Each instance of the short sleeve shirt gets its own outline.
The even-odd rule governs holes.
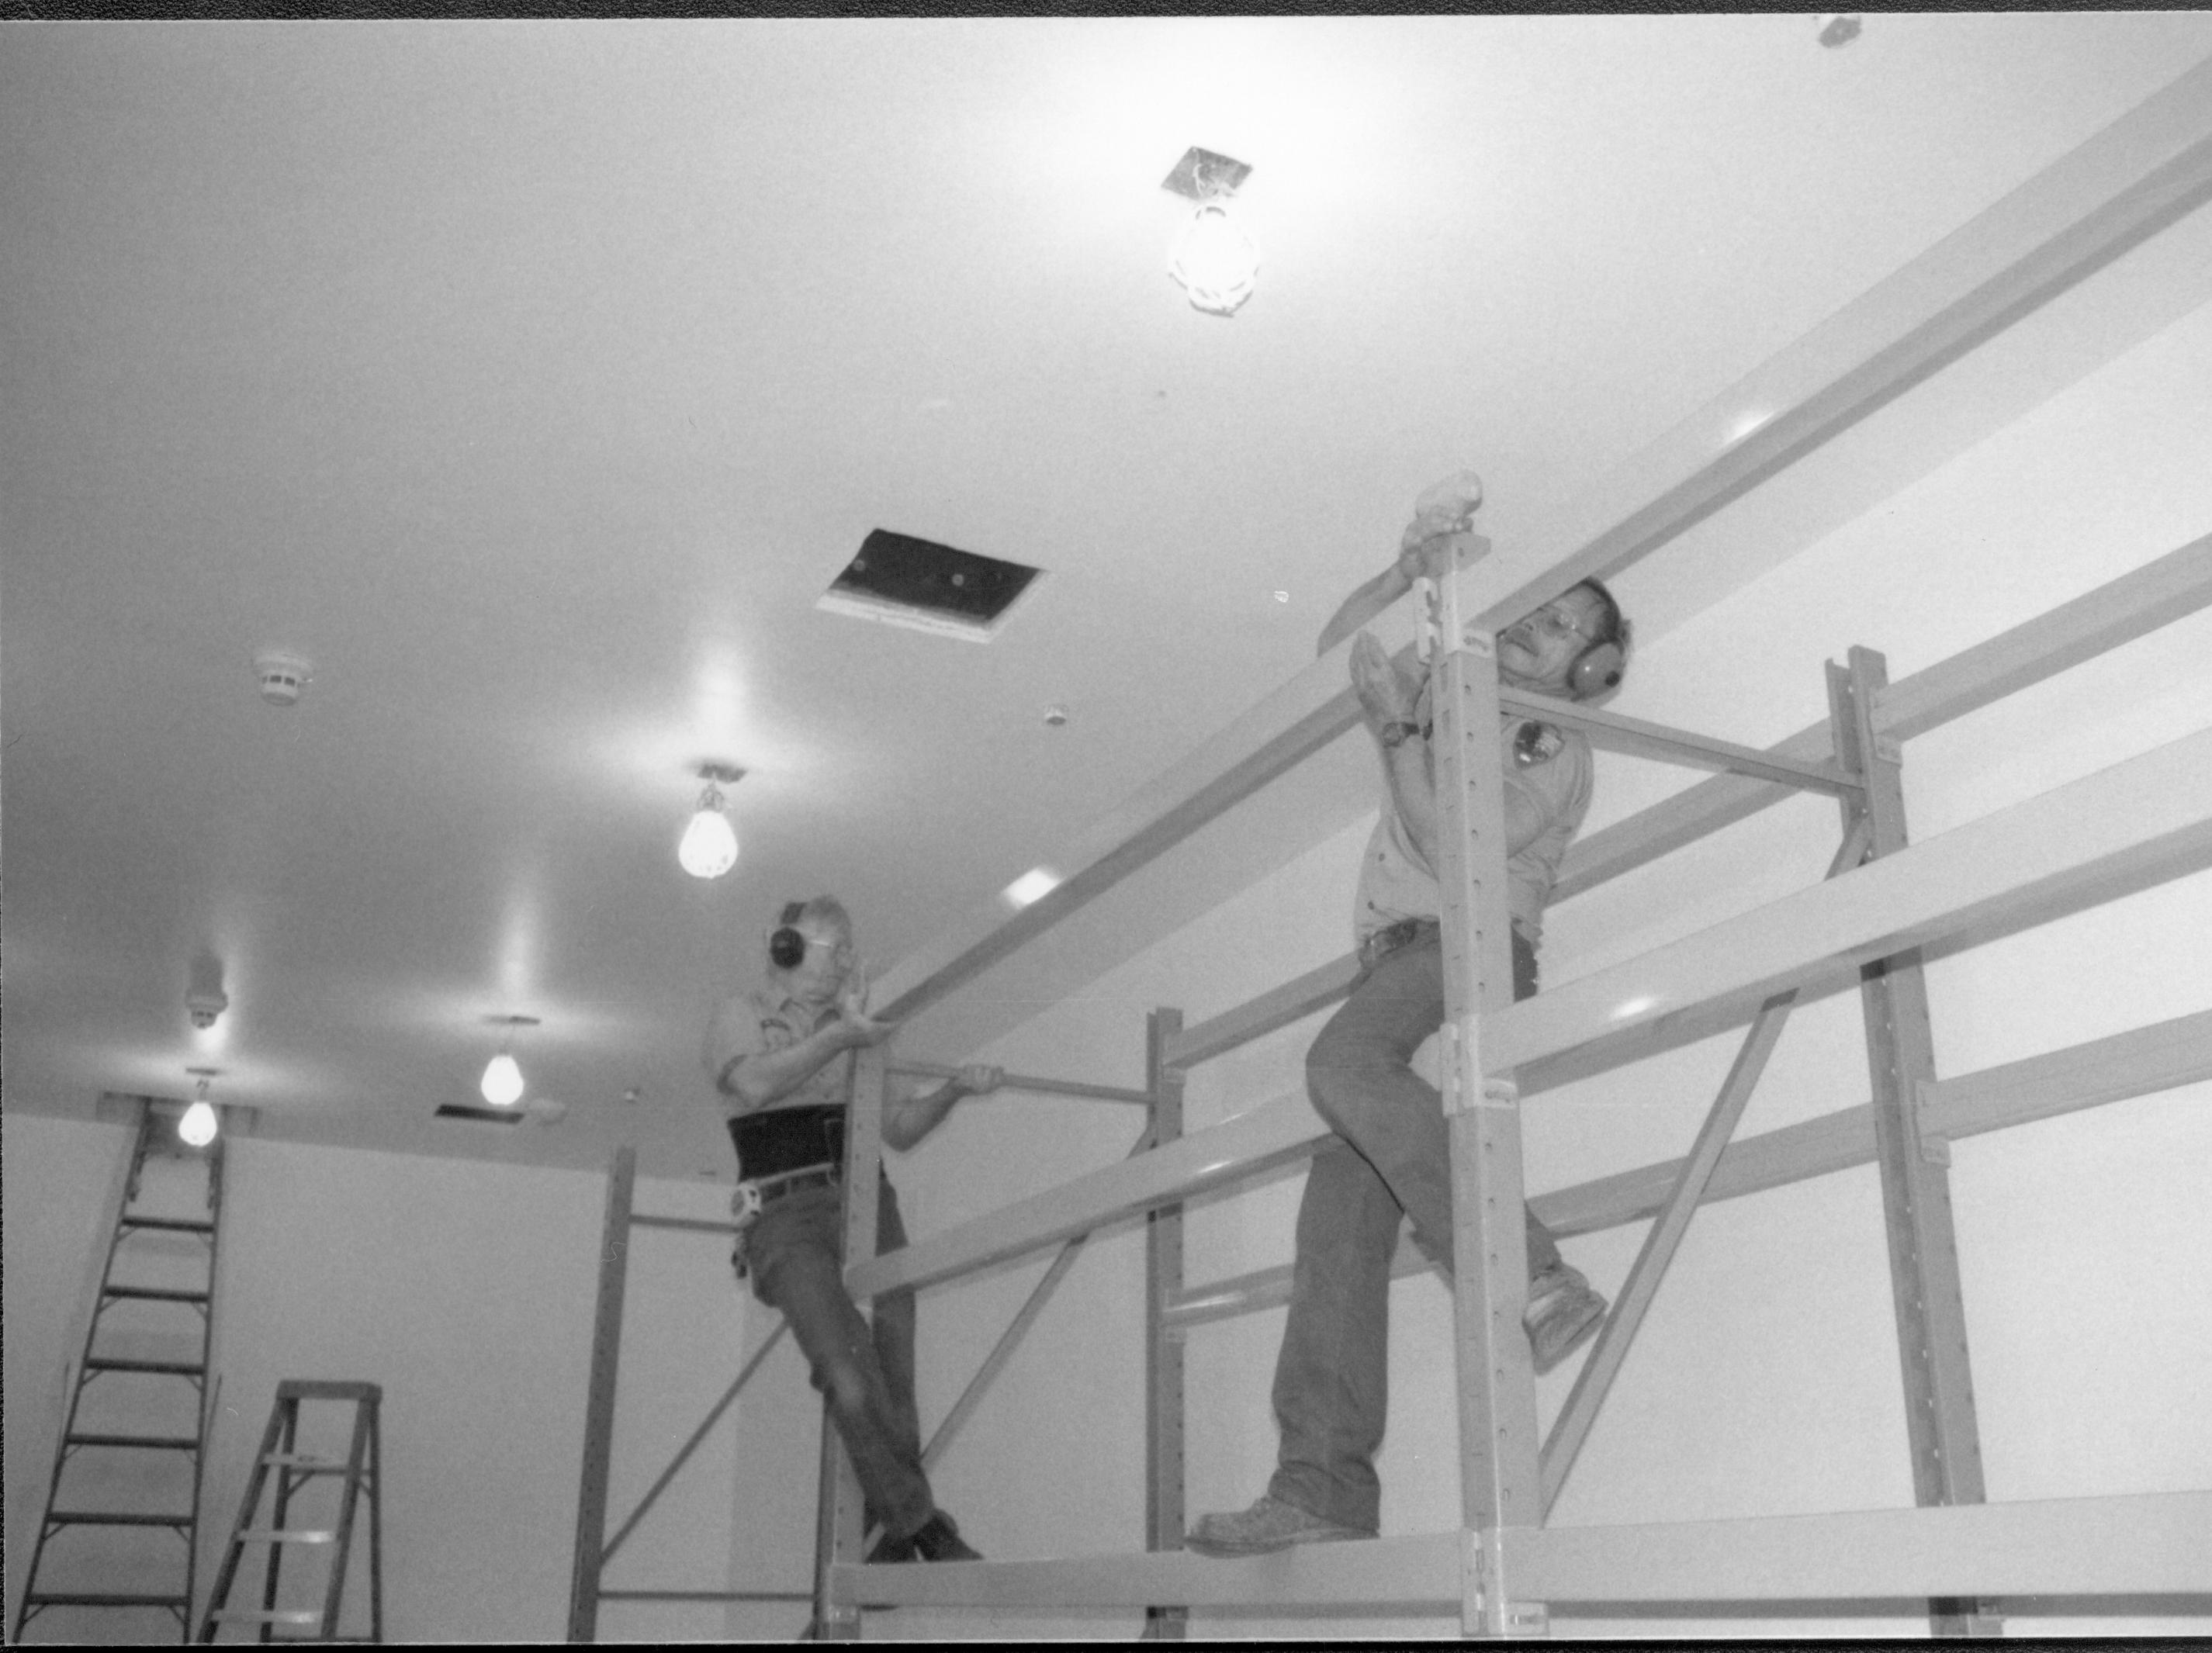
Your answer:
[[[849,1049],[837,1054],[787,1093],[755,1110],[718,1088],[722,1071],[735,1059],[789,1048],[836,1017],[836,1006],[811,1006],[765,984],[725,1000],[710,1022],[702,1054],[711,1082],[718,1084],[715,1095],[726,1115],[805,1106],[848,1106],[852,1097],[856,1053]]]
[[[1566,848],[1588,811],[1593,790],[1594,757],[1586,738],[1578,731],[1547,725],[1519,743],[1516,726],[1528,721],[1516,717],[1506,719],[1504,783],[1526,799],[1546,825],[1536,839],[1508,859],[1509,902],[1513,924],[1534,945],[1540,940],[1542,915]],[[1441,890],[1436,877],[1404,830],[1385,781],[1382,815],[1364,851],[1354,909],[1357,939],[1407,918],[1433,919],[1441,915]],[[1427,726],[1429,700],[1425,686],[1414,715]],[[1523,763],[1515,757],[1516,743],[1527,751],[1532,761]]]

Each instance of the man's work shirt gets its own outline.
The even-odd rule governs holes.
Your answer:
[[[754,1109],[719,1087],[723,1069],[735,1059],[790,1048],[837,1017],[836,1004],[811,1006],[765,983],[723,1001],[708,1024],[702,1057],[726,1117],[801,1107],[848,1107],[852,1099],[856,1051],[842,1051],[785,1095]]]
[[[1533,945],[1540,942],[1541,917],[1566,848],[1583,819],[1592,797],[1595,757],[1582,732],[1546,723],[1529,729],[1529,720],[1509,715],[1502,722],[1504,785],[1522,796],[1546,824],[1534,841],[1508,859],[1509,903],[1512,923]],[[1436,876],[1404,830],[1385,779],[1382,815],[1366,848],[1355,901],[1356,940],[1406,919],[1436,919],[1441,915],[1441,890]],[[1423,726],[1422,739],[1431,738],[1430,693],[1425,684],[1413,718]]]

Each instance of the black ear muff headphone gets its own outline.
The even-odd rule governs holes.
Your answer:
[[[1596,699],[1617,688],[1624,677],[1631,637],[1629,625],[1611,593],[1594,579],[1579,583],[1597,593],[1604,602],[1608,623],[1605,635],[1582,653],[1569,669],[1567,685],[1577,701]]]
[[[787,970],[796,968],[805,960],[808,945],[807,938],[796,927],[805,909],[805,902],[787,902],[781,914],[778,927],[769,936],[769,951],[771,962],[777,967]]]

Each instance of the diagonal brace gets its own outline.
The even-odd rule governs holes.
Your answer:
[[[607,1543],[599,1560],[603,1569],[722,1416],[788,1328],[788,1321],[779,1321],[776,1328],[750,1358],[735,1379],[644,1496],[641,1503]]]
[[[1761,1006],[1668,1198],[1654,1221],[1620,1296],[1543,1448],[1540,1462],[1544,1509],[1547,1516],[1585,1440],[1695,1211],[1787,1022],[1798,992],[1794,988],[1770,997]],[[1870,844],[1870,829],[1863,817],[1849,828],[1826,876],[1832,878],[1860,865]]]

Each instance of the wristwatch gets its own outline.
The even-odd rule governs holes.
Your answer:
[[[1378,737],[1385,749],[1396,749],[1409,737],[1420,732],[1420,726],[1409,720],[1395,720],[1382,726]]]

